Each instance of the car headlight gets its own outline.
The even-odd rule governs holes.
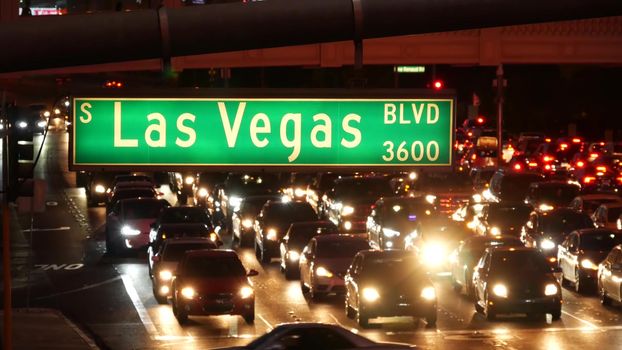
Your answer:
[[[249,219],[244,219],[242,222],[242,226],[247,229],[250,229],[253,225],[253,221]]]
[[[288,257],[290,261],[298,261],[300,257],[300,255],[297,251],[291,250],[288,253]]]
[[[273,228],[269,228],[267,232],[266,238],[269,240],[275,241],[277,238],[277,231]]]
[[[380,296],[378,292],[375,288],[368,287],[363,289],[363,297],[366,301],[370,302],[374,302],[380,298]]]
[[[546,296],[550,296],[555,295],[558,293],[558,289],[556,285],[551,283],[550,283],[545,286],[545,290],[544,292]]]
[[[183,287],[181,291],[182,296],[187,299],[192,299],[194,298],[196,294],[195,290],[191,287]]]
[[[583,267],[585,269],[598,270],[598,265],[594,264],[591,260],[587,259],[583,259],[581,262],[581,267]]]
[[[424,288],[423,288],[421,292],[421,297],[426,300],[431,301],[436,299],[436,296],[434,287],[429,286]]]
[[[555,248],[556,246],[555,242],[549,239],[543,239],[540,243],[540,248],[544,250],[550,250]]]
[[[199,197],[205,197],[209,194],[208,193],[207,189],[203,188],[200,188],[198,192]]]
[[[168,295],[170,291],[170,287],[168,285],[164,285],[160,287],[159,292],[162,295]]]
[[[218,234],[214,233],[216,232],[211,232],[209,235],[209,239],[213,242],[219,241],[218,240]]]
[[[172,272],[168,270],[163,270],[159,272],[159,278],[163,281],[168,281],[172,279]]]
[[[507,298],[508,294],[508,292],[507,287],[503,284],[497,284],[495,285],[494,285],[492,290],[493,294],[499,297],[506,298]]]
[[[46,110],[46,111],[43,112],[43,116],[47,118],[50,117],[51,113],[50,112]]]
[[[343,225],[345,230],[348,231],[352,229],[352,223],[349,221],[345,221]]]
[[[501,234],[501,232],[499,228],[497,227],[492,227],[490,231],[491,234],[496,236]]]
[[[539,210],[542,211],[549,211],[554,209],[554,207],[548,204],[540,204],[539,206]]]
[[[24,121],[20,121],[17,123],[17,127],[23,129],[28,127],[28,123]]]
[[[445,248],[442,244],[436,243],[425,244],[422,250],[421,259],[423,263],[429,266],[437,266],[441,264],[445,261],[446,255]]]
[[[400,235],[400,232],[391,229],[385,228],[382,229],[384,236],[385,236],[389,238],[396,237]]]
[[[426,195],[425,198],[426,201],[431,204],[435,204],[434,203],[436,200],[436,196],[434,195]]]
[[[306,196],[306,190],[300,188],[296,188],[294,191],[294,195],[297,197],[301,197]]]
[[[38,127],[41,128],[45,128],[47,126],[47,122],[45,121],[39,121],[37,124]]]
[[[242,198],[234,196],[233,196],[229,198],[229,205],[234,208],[238,208],[241,204],[242,200]]]
[[[341,210],[341,215],[344,216],[348,216],[354,213],[354,208],[351,206],[345,205]]]
[[[140,234],[140,230],[134,229],[128,226],[123,226],[121,230],[121,234],[127,236],[135,236]]]
[[[333,276],[333,273],[321,266],[316,269],[316,275],[320,277],[329,277],[329,278]]]
[[[95,192],[98,193],[105,193],[106,191],[106,190],[105,186],[101,185],[100,186],[99,184],[95,186]]]
[[[190,176],[187,176],[184,180],[185,184],[189,185],[193,184],[195,180],[194,177]]]
[[[252,288],[248,286],[245,286],[240,289],[239,294],[242,299],[247,299],[253,295],[253,290]]]

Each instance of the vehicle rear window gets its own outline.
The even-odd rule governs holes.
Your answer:
[[[156,195],[153,189],[149,188],[141,188],[139,189],[126,189],[115,192],[113,201],[117,200],[116,201],[124,199],[137,198],[141,197],[144,198],[155,198]]]
[[[569,204],[580,192],[580,188],[577,186],[543,186],[536,189],[535,194],[535,199],[538,201],[548,203],[548,204],[563,205]]]
[[[542,177],[538,175],[534,174],[525,174],[527,175],[515,176],[505,176],[502,181],[500,191],[504,198],[510,198],[517,199],[521,200],[525,198],[528,192],[531,183],[542,181]]]
[[[619,218],[622,213],[622,207],[618,207],[614,208],[608,208],[607,213],[609,222],[614,222]]]
[[[487,219],[490,224],[497,224],[513,226],[520,225],[524,224],[528,219],[531,209],[527,206],[503,207],[499,207],[492,205],[489,208]]]
[[[414,255],[412,256],[386,257],[366,258],[363,264],[363,270],[366,275],[377,276],[384,276],[391,279],[399,278],[405,276],[411,275],[418,272],[424,273],[425,269],[419,268],[419,263]]]
[[[210,278],[226,277],[245,276],[246,272],[240,260],[236,257],[211,257],[198,256],[189,258],[184,267],[184,274],[195,277],[212,277]]]
[[[580,248],[586,250],[609,251],[615,246],[622,243],[622,235],[611,232],[604,232],[596,234],[582,235],[580,239]]]
[[[179,262],[184,255],[185,252],[190,250],[211,249],[217,248],[214,244],[210,242],[206,242],[202,243],[189,243],[169,244],[166,246],[162,254],[162,261],[172,261]]]
[[[295,248],[302,248],[314,237],[318,235],[329,234],[336,234],[339,232],[337,227],[312,227],[296,228],[295,231],[291,232],[289,238],[288,245],[290,249]]]
[[[313,221],[317,220],[317,214],[308,203],[304,203],[290,202],[292,203],[287,203],[270,206],[266,213],[266,220],[270,221],[277,220],[285,222],[292,222]]]
[[[568,233],[574,230],[586,228],[594,228],[593,222],[589,216],[583,213],[568,212],[567,214],[552,215],[545,217],[542,224],[545,233]]]

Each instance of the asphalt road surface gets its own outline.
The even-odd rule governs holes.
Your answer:
[[[502,318],[492,323],[475,313],[473,302],[455,293],[447,279],[439,278],[435,281],[439,304],[438,320],[436,329],[426,328],[423,321],[413,323],[409,318],[384,319],[382,325],[369,330],[360,330],[356,323],[344,315],[343,297],[330,297],[317,303],[303,298],[298,281],[286,281],[275,262],[262,266],[256,259],[253,251],[247,248],[238,250],[246,267],[258,270],[260,275],[253,277],[256,290],[256,320],[254,325],[246,325],[240,316],[191,317],[187,325],[179,326],[168,305],[158,305],[153,296],[144,253],[122,259],[106,256],[104,239],[105,211],[103,207],[87,208],[83,190],[75,188],[75,176],[67,170],[68,152],[68,138],[66,133],[49,133],[36,174],[48,182],[47,211],[34,216],[32,233],[29,215],[19,215],[23,237],[19,240],[20,247],[32,246],[32,266],[29,278],[17,280],[14,287],[14,306],[56,307],[92,334],[100,344],[111,349],[205,349],[245,344],[280,323],[296,321],[315,321],[339,324],[375,340],[415,344],[425,349],[613,349],[622,347],[622,309],[619,305],[607,308],[601,306],[596,295],[579,295],[567,289],[563,291],[563,313],[560,321],[551,322],[550,316],[537,320],[515,317]],[[23,256],[20,277],[29,269],[28,256]],[[174,202],[167,186],[161,186],[168,200]],[[225,236],[225,247],[231,247],[231,236]]]

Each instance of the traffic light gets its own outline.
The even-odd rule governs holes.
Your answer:
[[[444,88],[444,83],[443,81],[439,79],[436,79],[432,81],[430,85],[431,88],[438,91]]]

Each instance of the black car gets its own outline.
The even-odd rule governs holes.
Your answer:
[[[333,222],[341,229],[347,232],[365,232],[366,228],[366,221],[372,209],[372,205],[381,197],[390,196],[394,194],[390,181],[390,178],[382,176],[354,176],[337,179],[334,186],[326,195],[325,205],[326,209],[327,219]]]
[[[255,234],[254,229],[254,224],[255,218],[259,213],[266,202],[271,201],[279,201],[283,196],[276,194],[266,195],[248,196],[243,198],[239,206],[239,210],[233,212],[231,220],[231,230],[233,234],[233,239],[238,241],[240,246],[252,246],[254,241]]]
[[[433,218],[437,215],[437,209],[435,205],[426,200],[424,196],[417,197],[390,197],[382,198],[375,203],[366,223],[368,237],[372,247],[380,249],[405,249],[407,239],[411,240],[417,235],[417,231],[420,227],[422,223]]]
[[[524,200],[528,193],[531,184],[535,182],[542,182],[545,178],[543,174],[528,172],[512,172],[504,169],[500,169],[492,176],[488,190],[484,192],[484,196],[487,200],[497,202],[519,202]]]
[[[573,283],[576,292],[580,293],[585,292],[587,288],[596,286],[598,266],[607,256],[612,249],[617,245],[622,244],[622,232],[605,229],[583,229],[571,233],[566,238],[558,247],[558,261],[559,265],[562,270],[562,281]]]
[[[528,193],[525,199],[525,203],[530,205],[534,208],[542,211],[551,210],[555,208],[561,208],[568,207],[575,197],[579,195],[581,188],[578,184],[558,181],[550,181],[548,182],[542,182],[532,183],[529,188]]]
[[[270,262],[271,259],[279,256],[279,245],[290,225],[295,222],[317,221],[317,215],[308,202],[291,202],[271,201],[266,203],[255,220],[254,227],[255,235],[255,249],[257,257],[264,263]]]
[[[521,228],[527,221],[532,210],[531,206],[521,203],[507,203],[489,203],[483,206],[481,217],[478,218],[477,233],[485,235],[510,235],[519,237]]]
[[[243,199],[249,196],[266,195],[277,194],[279,186],[279,179],[277,175],[273,174],[263,174],[265,173],[254,174],[250,173],[246,174],[235,174],[231,173],[227,178],[221,188],[219,189],[215,205],[218,206],[228,220],[232,218],[233,213],[239,210]]]
[[[76,175],[76,180],[78,187],[84,187],[87,201],[87,206],[90,207],[98,205],[98,204],[107,202],[108,198],[108,194],[112,189],[115,177],[120,173],[110,172],[78,172]]]
[[[449,259],[453,251],[457,248],[461,241],[473,235],[471,231],[462,223],[446,220],[436,220],[424,223],[411,242],[409,239],[406,243],[407,248],[414,251],[427,271],[433,273],[443,273],[449,271]]]
[[[518,237],[510,236],[481,236],[477,235],[463,240],[458,247],[452,254],[449,259],[453,285],[456,292],[461,292],[464,290],[470,296],[474,295],[472,287],[472,277],[473,269],[483,254],[486,248],[504,246],[523,247],[524,245]]]
[[[560,268],[551,268],[543,254],[535,248],[519,247],[487,248],[473,272],[473,287],[475,295],[475,308],[478,313],[483,313],[488,320],[494,320],[498,314],[511,313],[525,313],[529,316],[534,316],[538,314],[551,314],[553,320],[558,320],[561,316],[562,298],[561,289],[553,273],[558,272]]]
[[[310,222],[296,222],[291,224],[284,237],[280,245],[281,269],[284,273],[287,279],[293,279],[298,277],[299,273],[299,259],[303,249],[312,238],[318,235],[331,234],[339,234],[338,228],[331,221],[312,221]]]
[[[529,247],[539,248],[549,259],[551,264],[557,266],[557,245],[561,243],[570,232],[581,229],[594,228],[595,226],[592,220],[587,214],[566,208],[562,208],[549,211],[535,211],[531,213],[529,219],[525,224],[521,230],[521,240]]]
[[[437,303],[436,292],[424,268],[420,266],[412,252],[396,250],[381,251],[377,250],[367,250],[357,253],[345,277],[346,294],[345,305],[346,315],[352,319],[356,316],[358,324],[364,328],[369,326],[369,319],[379,317],[402,316],[412,316],[416,319],[424,317],[429,327],[435,326],[437,318]]]

